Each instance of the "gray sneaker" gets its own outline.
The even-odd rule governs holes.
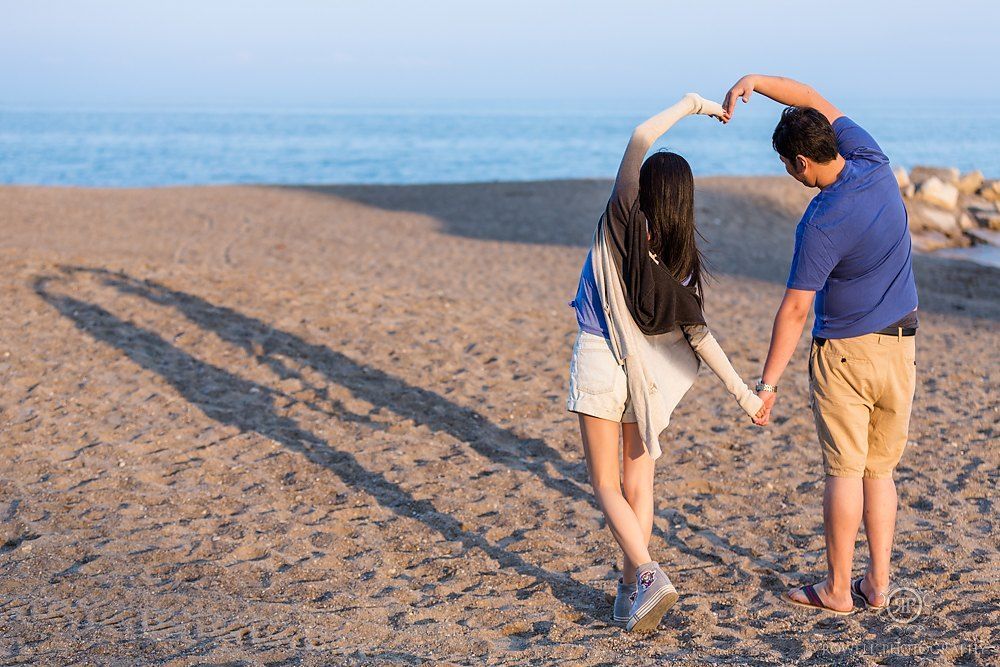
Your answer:
[[[637,594],[630,612],[630,618],[626,627],[626,631],[646,632],[654,630],[659,624],[662,617],[678,599],[678,594],[668,577],[654,561],[637,568]]]
[[[637,593],[635,583],[628,585],[624,584],[623,579],[619,578],[617,586],[617,593],[614,603],[613,620],[619,622],[627,622],[630,618],[631,612],[631,608]]]

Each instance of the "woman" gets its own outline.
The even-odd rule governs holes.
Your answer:
[[[568,409],[579,414],[584,451],[595,495],[612,533],[623,552],[623,572],[615,602],[613,619],[627,622],[627,631],[652,631],[679,596],[667,576],[649,554],[648,545],[652,529],[654,461],[661,453],[657,437],[667,426],[671,412],[695,380],[701,360],[709,365],[750,418],[762,418],[762,402],[738,376],[706,325],[702,310],[702,260],[695,240],[693,175],[686,161],[675,153],[659,152],[642,162],[651,145],[682,117],[694,114],[710,115],[725,123],[729,118],[721,106],[690,92],[674,105],[636,127],[624,154],[610,199],[595,234],[594,243],[584,265],[574,305],[580,329],[571,358]],[[623,445],[623,472],[618,467],[619,428]]]

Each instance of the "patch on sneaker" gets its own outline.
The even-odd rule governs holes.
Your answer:
[[[655,573],[653,570],[649,570],[642,573],[639,578],[639,583],[643,590],[647,589],[651,586],[654,581],[655,577]]]
[[[634,603],[635,599],[637,595],[637,591],[633,591],[633,592],[629,594],[628,598],[630,603]]]

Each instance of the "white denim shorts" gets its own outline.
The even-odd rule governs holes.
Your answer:
[[[617,422],[632,423],[637,422],[629,395],[627,377],[624,367],[618,364],[608,339],[580,330],[576,339],[570,363],[570,377],[567,410]]]

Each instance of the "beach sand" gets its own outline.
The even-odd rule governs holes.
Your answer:
[[[565,411],[568,362],[576,327],[569,301],[610,186],[606,180],[410,187],[208,187],[125,190],[0,187],[0,455],[0,656],[5,664],[573,664],[996,664],[1000,600],[997,538],[999,271],[947,259],[916,257],[921,303],[917,391],[909,447],[897,472],[900,508],[894,563],[896,582],[922,595],[922,611],[910,624],[868,611],[845,619],[787,606],[780,598],[788,586],[816,581],[825,571],[821,517],[822,469],[806,397],[805,340],[786,375],[770,429],[753,428],[707,369],[673,416],[656,473],[656,516],[651,551],[673,578],[682,596],[654,636],[632,636],[609,620],[619,554],[590,493],[575,416]],[[707,290],[707,312],[717,337],[748,382],[759,373],[792,248],[792,229],[812,193],[788,178],[715,178],[698,180],[698,220],[717,279]],[[856,568],[867,562],[862,538]]]

